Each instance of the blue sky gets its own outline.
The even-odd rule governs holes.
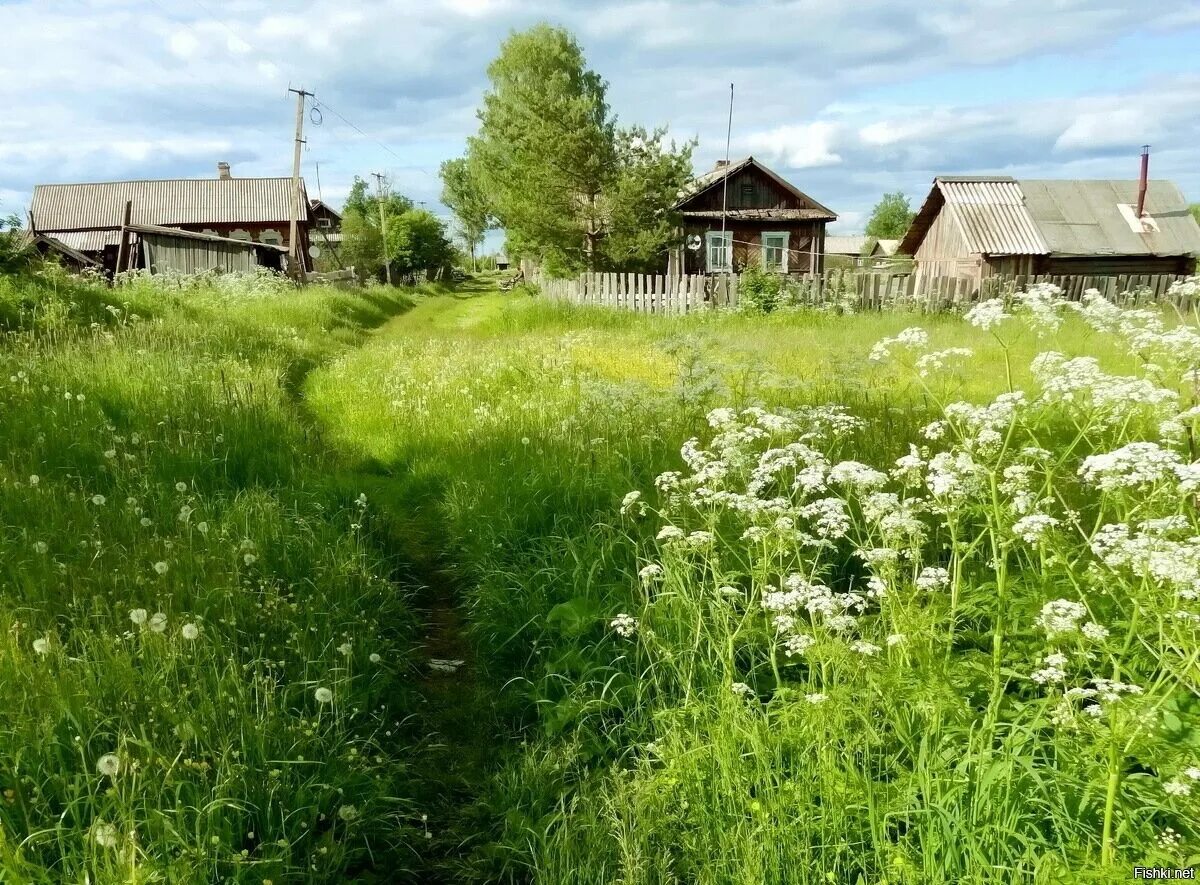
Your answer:
[[[430,2],[289,0],[0,0],[5,52],[0,55],[0,214],[23,210],[35,182],[212,175],[219,160],[231,161],[235,175],[289,175],[293,107],[286,87],[304,84],[327,106],[320,126],[309,123],[303,171],[309,187],[337,204],[356,175],[385,171],[399,190],[439,211],[437,164],[461,153],[486,81],[485,69],[507,32],[544,19],[575,31],[592,66],[610,81],[610,102],[623,122],[668,126],[673,137],[699,139],[695,165],[706,170],[723,151],[728,83],[736,83],[733,152],[755,155],[840,214],[839,230],[855,232],[882,191],[904,190],[917,205],[938,173],[1001,172],[1024,177],[1135,178],[1140,144],[1152,143],[1152,176],[1174,179],[1190,199],[1200,202],[1200,4],[1178,0],[933,0],[919,4],[874,0],[855,3],[647,0],[576,3],[550,0],[434,0]]]

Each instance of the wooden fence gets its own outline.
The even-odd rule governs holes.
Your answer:
[[[958,308],[1038,283],[1051,283],[1063,289],[1065,297],[1078,301],[1088,289],[1095,289],[1111,300],[1127,303],[1133,301],[1166,302],[1171,284],[1187,277],[1172,275],[1068,276],[997,276],[984,279],[982,286],[967,278],[943,277],[923,281],[919,289],[916,275],[835,269],[818,275],[793,275],[789,277],[789,303],[820,309],[836,309],[848,312],[899,309],[933,312]],[[678,314],[713,308],[730,308],[739,305],[739,277],[733,274],[672,276],[616,273],[585,273],[573,279],[552,279],[536,273],[530,279],[548,297],[577,304],[604,306],[651,313]],[[1196,297],[1176,296],[1168,299],[1183,310],[1190,309]]]

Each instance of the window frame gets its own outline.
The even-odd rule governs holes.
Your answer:
[[[790,231],[763,231],[760,236],[760,247],[762,268],[767,271],[774,271],[787,274],[789,266],[789,253]],[[780,249],[780,262],[776,265],[768,264],[768,249]],[[777,246],[768,246],[767,237],[779,238],[782,242]]]
[[[708,230],[705,234],[706,271],[712,273],[732,273],[733,257],[733,234],[732,230],[726,230],[723,236],[720,230]],[[713,260],[713,250],[715,245],[723,242],[726,262],[723,266],[715,266]]]

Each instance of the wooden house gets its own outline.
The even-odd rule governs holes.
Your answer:
[[[728,164],[721,160],[713,170],[694,179],[674,207],[683,220],[683,245],[672,254],[672,268],[687,274],[738,272],[751,265],[785,273],[809,273],[824,270],[825,226],[838,218],[834,212],[817,202],[751,156]]]
[[[1182,274],[1194,272],[1200,249],[1200,230],[1177,186],[1168,181],[1108,180],[1019,180],[1005,176],[946,176],[935,178],[933,187],[901,243],[899,251],[914,258],[917,283],[943,277],[966,278],[977,284],[992,275],[1067,275]]]
[[[227,163],[220,163],[216,178],[155,180],[35,185],[30,213],[30,228],[34,233],[47,235],[113,270],[116,266],[126,203],[131,207],[130,224],[203,235],[208,241],[231,240],[274,248],[248,250],[249,254],[272,257],[280,250],[287,252],[294,192],[291,178],[234,178]],[[310,204],[300,181],[300,254],[308,258],[312,218]],[[194,251],[199,240],[187,237]]]

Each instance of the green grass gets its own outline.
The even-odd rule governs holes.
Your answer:
[[[633,527],[617,513],[626,491],[650,489],[659,471],[679,469],[679,444],[710,433],[703,417],[711,407],[845,405],[866,424],[843,445],[840,456],[888,466],[954,398],[984,403],[1010,386],[1034,388],[1027,366],[1043,350],[1098,357],[1109,371],[1134,371],[1139,364],[1114,340],[1073,319],[1045,340],[1027,332],[1006,343],[951,316],[712,315],[666,318],[566,307],[519,295],[426,300],[367,344],[311,376],[308,401],[340,447],[384,468],[399,484],[436,492],[445,556],[457,567],[464,609],[485,681],[494,687],[495,731],[522,743],[497,764],[474,807],[461,810],[461,840],[474,849],[456,869],[462,880],[534,879],[547,882],[1096,881],[1099,824],[1087,765],[1056,775],[1055,749],[1014,717],[993,761],[967,703],[989,676],[988,587],[973,588],[962,614],[967,628],[950,656],[839,689],[827,713],[813,719],[783,690],[761,715],[728,698],[725,669],[682,664],[712,650],[708,640],[675,627],[711,617],[681,602],[673,617],[647,606],[634,573],[653,551],[653,526]],[[968,345],[976,354],[966,365],[923,384],[911,371],[867,361],[873,343],[918,322],[930,330],[932,348]],[[644,611],[660,631],[659,659],[616,642],[606,622],[619,611]],[[1028,589],[1031,619],[1048,588]]]
[[[784,658],[761,600],[799,571],[848,593],[871,574],[853,549],[884,546],[865,494],[843,489],[850,534],[822,548],[743,541],[746,515],[654,492],[658,474],[682,470],[681,444],[726,446],[724,487],[738,489],[764,446],[789,443],[798,429],[722,443],[706,418],[712,408],[800,410],[839,404],[863,421],[846,435],[809,441],[826,456],[887,468],[914,443],[936,450],[968,442],[926,442],[920,432],[956,399],[985,404],[1011,387],[1037,391],[1028,366],[1039,352],[1095,356],[1109,372],[1143,374],[1145,359],[1075,318],[1043,339],[1011,322],[1000,339],[952,316],[787,314],[656,317],[555,305],[480,278],[453,290],[290,290],[270,280],[103,289],[49,277],[0,277],[0,435],[0,617],[0,881],[777,883],[1124,882],[1133,862],[1194,863],[1195,799],[1165,796],[1161,785],[1200,762],[1194,631],[1146,576],[1090,569],[1086,542],[1101,523],[1180,515],[1199,537],[1192,501],[1161,488],[1100,498],[1075,476],[1079,458],[1158,433],[1134,394],[1105,422],[1088,399],[1025,410],[998,456],[980,454],[997,486],[943,513],[921,511],[924,533],[856,629],[881,650],[864,656],[814,621],[817,643],[806,657]],[[1054,722],[1054,692],[1028,678],[1054,648],[1034,625],[1043,603],[1081,598],[1113,638],[1092,648],[1070,639],[1072,679],[1101,674],[1146,688],[1102,722],[1071,731]],[[1061,458],[1042,473],[1062,525],[1042,548],[1015,540],[1003,471],[1033,441]],[[873,344],[916,324],[928,329],[932,348],[970,346],[970,361],[926,379],[900,361],[870,362]],[[913,588],[919,564],[947,565],[952,586],[938,595]],[[663,523],[712,533],[694,549],[654,540]],[[465,659],[457,675],[429,673],[428,657]],[[640,520],[620,507],[634,489],[652,509]],[[609,626],[622,611],[639,619],[631,638]],[[662,582],[644,585],[637,570],[661,563]],[[1183,842],[1159,844],[1169,827]]]

